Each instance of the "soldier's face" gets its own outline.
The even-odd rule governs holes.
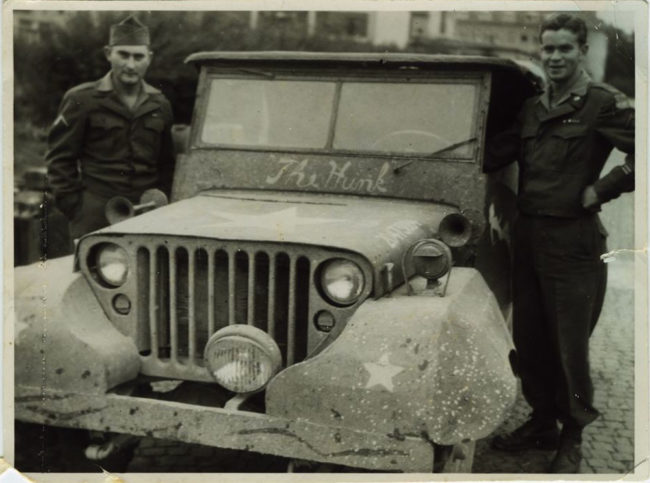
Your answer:
[[[587,51],[587,45],[580,45],[576,34],[570,30],[564,29],[558,30],[545,30],[541,36],[541,57],[544,69],[547,76],[550,81],[556,83],[562,83],[567,81],[575,75]]]
[[[105,48],[106,57],[110,64],[115,79],[125,85],[133,85],[139,83],[143,78],[151,61],[151,53],[148,47],[143,45],[129,46],[110,46]]]

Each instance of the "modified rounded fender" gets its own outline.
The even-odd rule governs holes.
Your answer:
[[[446,297],[395,295],[383,299],[366,301],[351,318],[337,340],[317,356],[288,368],[274,377],[267,390],[266,403],[267,413],[288,418],[300,418],[333,426],[353,427],[396,437],[421,436],[440,444],[456,444],[467,439],[475,440],[487,436],[503,421],[516,396],[516,380],[510,368],[508,356],[512,348],[511,339],[496,301],[479,272],[469,268],[454,268],[451,273]]]
[[[140,360],[137,349],[133,341],[119,332],[106,316],[81,273],[73,273],[73,261],[71,256],[15,269],[15,386],[28,386],[54,390],[81,393],[103,393],[113,387],[136,377],[140,368]]]

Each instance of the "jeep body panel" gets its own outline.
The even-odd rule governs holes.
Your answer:
[[[422,438],[395,438],[387,434],[317,424],[304,420],[295,420],[251,412],[129,396],[110,393],[102,395],[51,390],[44,396],[40,387],[17,386],[15,393],[15,411],[17,419],[40,424],[131,434],[261,453],[383,471],[432,472],[434,459],[434,447]]]
[[[17,348],[15,359],[15,377],[17,388],[23,385],[40,388],[47,394],[54,388],[81,393],[103,394],[108,390],[120,384],[134,379],[140,371],[140,358],[133,340],[121,334],[106,316],[82,274],[72,272],[73,256],[69,256],[47,261],[41,264],[15,268],[15,296],[16,318],[15,343]]]

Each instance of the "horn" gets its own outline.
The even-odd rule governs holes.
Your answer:
[[[442,241],[451,247],[460,247],[465,245],[470,239],[472,235],[472,224],[468,218],[459,213],[451,213],[444,217],[440,223],[439,228],[439,236]]]
[[[157,189],[149,189],[143,193],[140,199],[140,203],[136,205],[126,198],[121,196],[116,196],[110,199],[107,204],[105,210],[105,215],[110,224],[114,224],[143,213],[168,204],[167,196],[161,191]]]

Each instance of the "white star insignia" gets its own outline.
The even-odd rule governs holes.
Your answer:
[[[217,216],[226,220],[224,221],[211,223],[205,226],[217,226],[220,228],[242,227],[255,228],[275,231],[279,233],[290,233],[295,232],[298,226],[313,225],[317,225],[328,223],[338,222],[341,220],[327,218],[305,217],[298,216],[296,206],[278,211],[267,213],[258,214],[232,213],[218,213]]]
[[[404,370],[404,368],[399,366],[394,365],[389,362],[389,354],[385,353],[377,362],[362,363],[370,376],[365,388],[371,388],[378,385],[383,387],[392,392],[394,388],[393,383],[393,378]]]

